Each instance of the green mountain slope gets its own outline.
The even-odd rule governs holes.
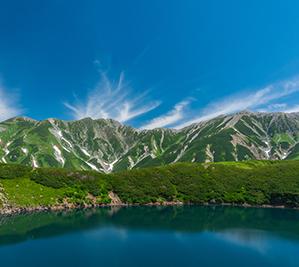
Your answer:
[[[138,130],[109,119],[92,120],[88,118],[77,121],[64,121],[53,119],[38,121],[26,118],[14,118],[0,123],[0,163],[17,163],[35,167],[60,167],[83,170],[95,170],[107,173],[114,171],[161,165],[178,162],[203,162],[236,161],[251,159],[270,159],[274,160],[299,158],[299,113],[286,114],[282,113],[261,113],[242,112],[232,115],[222,116],[178,130],[165,129],[143,130]]]

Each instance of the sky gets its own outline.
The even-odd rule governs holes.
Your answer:
[[[72,0],[16,0],[0,1],[0,121],[16,116],[25,116],[40,120],[51,118],[70,120],[85,118],[111,118],[140,129],[150,129],[158,127],[179,128],[224,114],[229,114],[244,110],[267,112],[299,112],[299,0],[253,0],[249,1],[229,0],[225,1],[219,0],[202,1],[198,0],[117,0],[90,0],[86,1]]]

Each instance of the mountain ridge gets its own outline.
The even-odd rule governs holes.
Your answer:
[[[279,115],[287,115],[294,116],[299,115],[299,112],[280,112],[282,111],[274,112],[269,112],[259,111],[255,112],[250,110],[244,110],[227,114],[222,114],[217,116],[210,119],[203,120],[199,122],[195,123],[192,123],[189,125],[179,129],[168,127],[159,127],[152,129],[140,129],[120,122],[111,118],[102,118],[94,119],[90,117],[85,117],[80,119],[66,120],[60,119],[53,117],[48,118],[46,119],[38,120],[30,117],[24,116],[17,116],[1,121],[0,120],[0,124],[3,123],[11,121],[22,120],[36,122],[42,122],[51,120],[65,122],[69,123],[72,122],[88,120],[95,121],[110,121],[115,122],[124,126],[130,127],[138,131],[149,131],[157,129],[167,129],[177,131],[179,131],[189,127],[195,125],[215,119],[229,116],[246,115]]]
[[[52,118],[39,121],[24,117],[15,117],[0,123],[0,162],[7,163],[17,163],[39,167],[62,167],[87,170],[91,169],[106,173],[115,171],[168,164],[176,162],[192,162],[237,161],[251,159],[268,159],[272,160],[295,159],[299,157],[299,113],[271,113],[243,111],[228,115],[221,115],[212,119],[193,124],[181,129],[158,128],[150,130],[142,130],[127,126],[112,119],[96,119],[86,118],[79,120],[66,121]]]

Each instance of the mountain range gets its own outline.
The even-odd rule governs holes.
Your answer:
[[[28,165],[35,167],[61,167],[73,169],[94,170],[107,173],[115,171],[168,164],[178,162],[198,162],[239,161],[251,159],[267,159],[272,160],[299,159],[299,113],[265,113],[244,111],[234,114],[220,116],[209,120],[194,124],[179,130],[161,128],[150,130],[141,130],[130,127],[111,119],[96,119],[86,118],[75,121],[66,121],[55,119],[50,119],[39,121],[23,117],[16,117],[0,123],[0,163],[16,163]]]

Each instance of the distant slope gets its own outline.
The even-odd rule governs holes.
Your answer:
[[[14,118],[0,123],[0,162],[24,164],[28,166],[43,167],[62,167],[71,169],[92,170],[108,173],[114,171],[161,165],[178,162],[199,162],[240,161],[250,159],[270,159],[274,160],[299,158],[299,113],[261,113],[242,112],[231,115],[222,116],[187,127],[181,130],[162,129],[146,130],[138,130],[109,119],[92,120],[88,118],[77,121],[64,121],[53,119],[38,121],[26,118]]]

